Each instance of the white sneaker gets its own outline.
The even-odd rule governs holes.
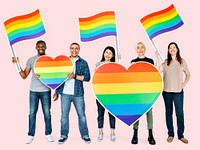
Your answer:
[[[98,139],[98,140],[100,143],[103,139],[103,134],[99,134]]]
[[[35,136],[32,136],[28,135],[27,139],[26,144],[29,144],[33,141],[34,137]]]
[[[110,135],[110,139],[113,143],[114,141],[115,143],[116,139],[115,135]]]
[[[47,135],[46,134],[46,138],[48,142],[53,142],[54,140],[51,134]]]

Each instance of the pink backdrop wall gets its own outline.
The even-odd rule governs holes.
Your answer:
[[[30,150],[39,149],[57,150],[66,149],[108,149],[112,148],[117,150],[124,149],[143,149],[147,150],[154,149],[180,149],[187,150],[198,146],[199,130],[200,125],[198,112],[200,103],[198,95],[199,73],[198,69],[199,50],[199,27],[200,23],[198,14],[200,13],[197,1],[174,1],[176,0],[164,1],[157,0],[147,1],[143,0],[137,1],[128,0],[118,1],[104,0],[98,1],[90,0],[80,1],[76,0],[70,1],[59,0],[55,1],[23,0],[20,1],[8,0],[1,2],[0,10],[0,61],[1,75],[0,79],[1,87],[1,95],[0,116],[1,120],[0,131],[0,142],[1,148],[12,149]],[[175,41],[179,44],[182,56],[186,61],[191,73],[191,79],[185,89],[185,100],[184,104],[185,116],[185,136],[190,141],[187,146],[176,139],[170,144],[166,143],[167,133],[165,124],[164,105],[162,95],[153,108],[154,118],[154,134],[157,144],[154,146],[148,145],[147,138],[146,115],[141,118],[139,130],[139,145],[133,145],[130,143],[133,131],[132,126],[128,127],[119,120],[116,123],[116,130],[117,142],[111,143],[109,139],[110,131],[108,121],[108,115],[105,113],[105,127],[104,131],[105,139],[101,144],[97,140],[98,133],[97,124],[97,111],[95,97],[92,92],[91,83],[84,83],[85,91],[86,111],[89,129],[92,143],[88,145],[81,141],[78,129],[77,116],[74,108],[72,105],[70,116],[70,132],[68,141],[63,145],[58,145],[57,140],[60,134],[60,101],[52,102],[52,116],[54,143],[48,143],[44,137],[44,125],[43,116],[40,105],[38,113],[35,139],[31,145],[26,145],[25,142],[27,134],[28,122],[28,98],[30,79],[22,80],[11,61],[11,54],[9,45],[5,31],[3,22],[12,17],[32,12],[39,8],[46,28],[47,33],[41,37],[31,40],[21,42],[14,45],[17,54],[20,59],[20,63],[23,69],[28,58],[36,54],[35,45],[36,41],[40,39],[47,41],[47,54],[53,57],[61,54],[65,54],[69,55],[69,45],[73,42],[78,42],[81,46],[80,56],[87,60],[92,74],[96,63],[101,59],[103,49],[108,45],[115,46],[114,37],[107,37],[91,42],[80,43],[79,32],[78,18],[90,16],[100,12],[110,10],[115,11],[120,51],[122,56],[121,64],[127,67],[132,59],[137,56],[134,49],[137,42],[142,41],[145,43],[147,48],[146,55],[155,59],[154,50],[139,21],[143,17],[150,13],[166,8],[173,3],[185,23],[180,29],[155,37],[155,42],[166,59],[167,47],[170,41]]]

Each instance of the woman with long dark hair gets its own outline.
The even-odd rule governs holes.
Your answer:
[[[190,73],[188,69],[187,65],[185,61],[180,55],[180,50],[176,42],[171,42],[168,46],[168,51],[167,58],[164,62],[159,68],[163,73],[164,88],[162,93],[165,104],[166,116],[166,124],[168,131],[168,135],[167,142],[171,143],[173,141],[174,137],[173,115],[173,104],[175,108],[177,122],[177,126],[178,130],[177,129],[178,139],[180,140],[184,143],[188,143],[188,139],[184,138],[183,132],[184,134],[184,113],[183,109],[184,97],[184,92],[183,90],[190,78]],[[185,73],[185,77],[184,79],[184,75]]]
[[[99,66],[105,63],[114,62],[115,62],[115,49],[113,47],[109,46],[107,46],[104,50],[103,52],[101,61],[98,63],[96,65],[95,71],[97,70]],[[98,113],[98,117],[97,117],[99,132],[98,141],[102,141],[103,139],[103,130],[104,118],[105,108],[100,104],[98,100],[96,100]],[[110,128],[111,130],[110,139],[113,143],[114,142],[116,141],[115,132],[115,121],[116,121],[114,116],[108,112],[109,116]]]

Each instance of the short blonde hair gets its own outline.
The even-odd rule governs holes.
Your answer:
[[[146,47],[143,42],[138,42],[136,46],[136,50],[137,50],[137,46],[140,44],[143,45],[143,46],[146,51]]]

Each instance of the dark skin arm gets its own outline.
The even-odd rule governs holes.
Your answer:
[[[30,73],[31,72],[31,68],[25,68],[23,71],[21,67],[21,71],[19,73],[22,78],[22,79],[26,79]],[[15,63],[19,62],[19,58],[18,57],[16,58],[17,57],[12,57],[12,62]]]
[[[57,101],[59,97],[59,95],[55,92],[53,95],[53,101]]]

